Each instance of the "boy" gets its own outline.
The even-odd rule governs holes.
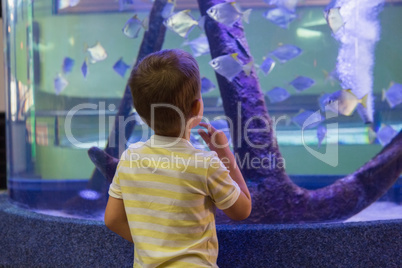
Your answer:
[[[109,190],[109,198],[105,212],[105,224],[109,229],[135,244],[134,267],[217,267],[218,244],[215,226],[215,207],[223,210],[226,215],[235,220],[242,220],[248,217],[251,211],[251,199],[248,189],[240,171],[236,166],[235,159],[228,146],[228,141],[224,133],[205,123],[200,123],[203,113],[203,102],[201,96],[200,76],[197,62],[191,55],[183,51],[174,49],[160,51],[145,57],[131,73],[128,83],[131,90],[136,111],[155,133],[148,141],[133,144],[123,153]],[[201,136],[210,148],[211,152],[202,151],[194,148],[189,141],[191,129],[198,125],[205,127],[207,131],[199,130]]]

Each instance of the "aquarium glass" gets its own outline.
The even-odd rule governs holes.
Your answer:
[[[38,212],[64,216],[97,218],[101,217],[106,203],[108,184],[99,174],[88,155],[88,149],[94,146],[104,148],[113,129],[131,69],[135,63],[145,31],[151,26],[147,21],[153,2],[149,0],[94,1],[64,0],[2,0],[3,16],[7,98],[7,128],[8,194],[14,203]],[[284,159],[287,172],[298,185],[313,189],[325,186],[356,170],[380,151],[402,127],[401,99],[402,77],[402,1],[386,1],[378,11],[378,40],[372,41],[374,35],[372,25],[377,19],[356,20],[363,37],[354,41],[352,49],[348,41],[351,36],[335,38],[347,22],[337,21],[336,12],[326,19],[325,11],[331,1],[307,0],[300,1],[293,11],[278,8],[279,3],[296,1],[237,1],[238,20],[242,22],[253,61],[251,75],[257,75],[268,111],[275,124],[275,133]],[[203,31],[196,0],[177,0],[173,13],[189,10],[194,25],[185,38],[168,28],[162,48],[180,48],[193,54],[199,63],[203,86],[204,116],[230,137],[215,72],[210,64],[211,58]],[[338,100],[341,93],[349,94],[337,71],[342,42],[349,44],[349,52],[343,55],[344,65],[350,64],[345,55],[368,59],[349,66],[356,75],[350,83],[357,83],[365,89],[357,95],[353,94],[345,109],[350,109],[327,120],[325,116],[325,106],[331,99]],[[149,137],[153,132],[137,117],[134,109],[129,113],[137,120],[133,132],[126,136],[123,146]],[[400,179],[382,199],[398,205],[401,195]],[[337,160],[324,160],[328,144],[337,144],[336,152],[330,152]],[[197,147],[207,148],[195,131],[190,141]],[[308,126],[303,126],[304,122],[317,111],[320,117]],[[368,93],[371,112],[365,114],[363,105]],[[166,17],[171,16],[173,11],[166,8]],[[251,12],[247,24],[246,12],[249,8]]]

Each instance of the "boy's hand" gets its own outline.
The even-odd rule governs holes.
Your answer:
[[[224,152],[224,151],[229,149],[229,143],[227,138],[223,131],[215,129],[211,124],[209,124],[201,122],[199,125],[207,129],[207,133],[204,129],[199,129],[198,132],[199,134],[206,143],[208,146],[210,150],[214,151],[219,155]]]

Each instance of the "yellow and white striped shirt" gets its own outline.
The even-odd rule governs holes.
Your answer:
[[[214,152],[207,152],[196,149],[185,139],[154,135],[146,142],[139,142],[132,145],[123,153],[117,168],[115,176],[109,190],[109,195],[123,200],[129,224],[135,247],[134,262],[134,267],[217,267],[218,243],[215,225],[215,207],[223,210],[233,206],[240,194],[239,186],[229,177],[229,172]]]

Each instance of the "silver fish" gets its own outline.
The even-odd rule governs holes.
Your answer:
[[[247,23],[249,22],[249,17],[251,12],[251,8],[243,12],[240,9],[235,2],[223,2],[225,3],[220,3],[213,6],[208,9],[207,12],[208,16],[220,23],[227,25],[227,26],[231,26],[237,21],[241,18]]]
[[[202,55],[207,54],[210,52],[209,45],[207,37],[203,34],[202,33],[199,37],[191,41],[186,41],[181,45],[183,46],[187,45],[190,46],[191,49],[194,57],[198,57]]]
[[[246,75],[250,75],[251,69],[253,67],[253,63],[251,60],[248,64],[244,65],[243,65],[238,61],[237,57],[238,53],[235,53],[231,54],[225,55],[215,58],[209,62],[210,66],[218,73],[223,76],[230,81],[232,81],[234,77],[240,73],[241,71],[245,71]]]
[[[69,7],[73,7],[79,4],[80,0],[59,0],[58,3],[58,9],[63,9]]]
[[[68,85],[69,84],[67,80],[60,74],[58,74],[58,75],[54,80],[54,88],[56,95],[59,95]]]
[[[175,8],[176,2],[176,0],[168,0],[161,13],[161,15],[164,19],[168,18],[171,14],[173,14]]]
[[[123,34],[130,38],[137,38],[141,29],[144,28],[146,32],[148,29],[148,18],[145,18],[142,22],[138,17],[136,13],[135,15],[128,20],[127,21],[123,27],[122,30]]]
[[[278,87],[276,87],[266,93],[271,103],[274,103],[281,102],[287,99],[291,96],[289,92],[286,89]]]
[[[172,15],[165,20],[164,21],[164,25],[169,29],[175,32],[179,35],[184,38],[188,38],[187,37],[189,33],[194,27],[198,25],[201,29],[203,26],[203,19],[200,19],[200,21],[195,20],[190,14],[190,10],[183,10]]]
[[[101,42],[97,42],[95,46],[87,48],[86,47],[86,51],[88,51],[90,55],[90,61],[91,63],[95,63],[99,61],[105,60],[107,58],[107,54],[105,50],[100,43]]]
[[[359,99],[354,95],[350,89],[346,90],[341,90],[337,91],[329,96],[326,102],[326,104],[330,110],[331,110],[336,113],[339,113],[343,115],[349,116],[352,114],[356,107],[359,103],[363,105],[363,107],[366,107],[367,97],[369,95],[365,95],[363,98]]]
[[[328,24],[330,27],[333,33],[337,33],[340,28],[344,25],[344,22],[342,17],[340,13],[340,9],[339,7],[335,7],[325,11],[324,10],[324,14]]]
[[[387,90],[383,89],[382,99],[383,101],[386,100],[390,107],[393,108],[402,103],[402,84],[395,83],[386,91]]]

